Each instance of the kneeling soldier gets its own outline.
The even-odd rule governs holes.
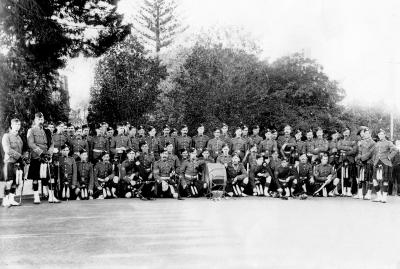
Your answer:
[[[199,180],[199,171],[201,170],[202,164],[206,162],[197,160],[197,150],[193,148],[189,150],[189,160],[185,160],[182,164],[180,168],[181,178],[181,188],[180,190],[184,196],[193,197],[198,197],[202,195],[207,188],[207,184]]]
[[[100,161],[95,165],[94,170],[94,183],[96,190],[94,193],[94,197],[98,199],[111,198],[115,197],[111,192],[118,182],[118,177],[115,175],[112,164],[110,162],[110,157],[109,153],[105,152],[102,156]]]
[[[250,176],[249,174],[250,184],[253,189],[253,194],[254,196],[259,195],[270,196],[269,192],[269,188],[272,178],[271,174],[272,174],[268,164],[264,162],[264,158],[261,154],[257,154],[255,160],[256,158],[256,163],[250,170]]]
[[[69,156],[70,150],[69,146],[66,144],[61,147],[61,151],[62,155],[59,159],[59,165],[61,181],[61,198],[67,200],[71,198],[71,188],[77,181],[77,166],[75,161],[74,158]]]
[[[93,164],[89,162],[88,161],[88,152],[83,150],[80,154],[80,162],[77,163],[77,181],[78,182],[74,183],[76,198],[77,196],[77,200],[84,199],[93,199],[94,174],[93,169]]]
[[[288,158],[283,158],[281,162],[280,166],[277,167],[275,171],[275,176],[277,188],[278,193],[280,198],[286,199],[292,195],[290,194],[293,194],[297,184],[297,180],[295,176],[293,168],[289,165]]]
[[[240,163],[240,158],[237,153],[232,157],[232,161],[228,164],[226,168],[227,174],[227,180],[226,191],[229,196],[242,196],[244,197],[248,195],[244,193],[245,189],[248,185],[249,181],[248,175],[242,163]]]
[[[313,194],[318,194],[322,191],[324,197],[328,196],[333,197],[338,184],[339,180],[336,175],[336,171],[332,165],[328,164],[328,155],[324,154],[321,158],[321,163],[316,166],[314,172],[314,179],[310,180],[314,190]]]
[[[157,196],[162,198],[163,197],[168,197],[179,198],[176,189],[177,181],[175,177],[175,171],[172,166],[168,159],[168,153],[165,149],[161,154],[161,158],[159,161],[155,162],[153,170],[153,175],[156,181],[156,188]]]
[[[138,175],[139,170],[138,167],[140,163],[139,161],[135,161],[135,153],[133,149],[129,149],[127,152],[128,159],[122,162],[121,169],[121,179],[118,185],[118,196],[127,198],[136,197],[143,198],[139,192],[140,186],[141,186],[141,182]]]

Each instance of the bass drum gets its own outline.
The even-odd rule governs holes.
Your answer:
[[[210,191],[215,190],[225,190],[226,183],[227,181],[227,177],[226,170],[224,165],[219,163],[207,163],[203,173],[203,178],[207,184],[209,188]]]

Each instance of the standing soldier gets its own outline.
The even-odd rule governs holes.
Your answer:
[[[306,155],[307,157],[309,162],[313,165],[312,158],[313,154],[312,152],[314,148],[314,134],[312,130],[311,129],[307,131],[306,136],[305,147]]]
[[[168,155],[167,159],[170,163],[174,170],[175,171],[177,171],[179,169],[180,165],[180,161],[177,155],[174,154],[174,149],[173,144],[172,144],[169,142],[167,142],[164,150],[166,149],[168,153]]]
[[[84,140],[86,140],[89,146],[89,151],[87,152],[90,152],[90,148],[91,142],[93,138],[90,134],[90,129],[88,125],[82,125],[82,135]]]
[[[215,159],[214,160],[218,157],[221,152],[223,144],[224,144],[223,140],[220,137],[220,131],[218,128],[214,128],[213,132],[214,136],[214,138],[210,139],[207,144],[207,148],[209,152],[211,157]]]
[[[135,151],[136,152],[138,152],[140,149],[140,145],[139,147],[140,141],[136,134],[137,132],[137,131],[136,127],[132,126],[130,126],[129,129],[128,136],[130,140],[131,146]]]
[[[329,144],[327,140],[323,138],[323,130],[320,128],[318,128],[316,132],[316,139],[315,139],[313,144],[313,148],[311,151],[312,155],[313,154],[312,158],[312,162],[314,162],[321,159],[320,158],[320,157],[328,152]]]
[[[162,152],[166,148],[166,144],[169,142],[171,144],[175,146],[176,144],[176,143],[175,139],[170,136],[170,130],[171,130],[169,126],[168,125],[164,125],[163,128],[163,133],[158,139],[158,152]],[[175,151],[175,148],[174,149]]]
[[[75,134],[75,128],[71,123],[67,123],[66,134],[68,141],[69,143],[72,140]]]
[[[291,164],[295,164],[297,165],[299,161],[299,157],[306,152],[306,148],[305,143],[306,142],[302,141],[302,132],[301,130],[297,130],[295,134],[295,138],[296,146],[294,147],[292,147],[290,157],[291,160],[290,161]]]
[[[221,133],[222,131],[221,136],[221,138],[224,142],[230,146],[231,146],[231,137],[228,132],[229,127],[227,127],[229,126],[225,123],[222,124]]]
[[[77,200],[84,199],[93,199],[94,176],[93,165],[92,163],[88,162],[88,152],[83,150],[82,149],[80,156],[80,160],[77,164],[77,182],[73,183]]]
[[[187,125],[183,125],[181,129],[181,136],[178,136],[176,139],[176,151],[179,155],[182,150],[189,150],[191,145],[192,145],[192,139],[187,135],[188,131],[188,129]]]
[[[146,133],[145,129],[143,125],[140,125],[137,132],[138,132],[138,136],[139,142],[144,142],[146,138]]]
[[[175,143],[178,136],[178,130],[176,128],[172,128],[170,132],[170,136],[175,140]]]
[[[103,128],[100,127],[102,126],[97,126],[96,129],[96,136],[91,140],[91,144],[90,148],[92,149],[91,160],[92,158],[92,163],[95,164],[99,161],[101,161],[101,157],[105,151],[106,152],[109,153],[109,144],[104,132],[103,133]]]
[[[157,137],[156,136],[156,129],[152,126],[151,125],[148,129],[148,136],[145,140],[149,148],[149,153],[154,155],[154,156],[157,160],[159,157],[159,141]]]
[[[216,160],[216,163],[220,163],[227,167],[228,165],[232,160],[232,156],[230,155],[229,154],[229,146],[228,144],[224,144],[222,148],[222,154],[219,155]]]
[[[242,128],[242,137],[245,142],[245,148],[244,152],[245,152],[250,149],[250,147],[252,143],[252,141],[249,135],[248,136],[249,130],[249,129],[247,125],[243,125]]]
[[[372,181],[373,173],[373,153],[375,145],[375,141],[371,137],[370,131],[368,127],[362,126],[360,128],[359,135],[361,136],[361,140],[358,143],[358,153],[355,160],[358,167],[357,169],[358,173],[358,191],[354,198],[359,199],[363,199],[369,200],[371,199],[371,195],[373,183]],[[367,192],[364,198],[364,189],[367,189]]]
[[[343,184],[344,190],[342,190],[342,194],[348,196],[352,196],[352,186],[356,186],[357,184],[355,177],[357,172],[355,162],[355,157],[357,153],[357,142],[350,138],[350,129],[345,128],[343,132],[343,138],[338,141],[337,146],[338,151],[343,168],[343,176],[341,174],[340,177],[341,179],[343,177]],[[341,168],[340,172],[342,171]]]
[[[259,148],[259,146],[262,140],[263,140],[261,136],[259,136],[259,133],[260,129],[258,125],[254,125],[256,126],[253,126],[252,131],[252,135],[250,137],[250,142],[253,146],[253,144],[257,145],[257,148]]]
[[[65,126],[63,122],[60,121],[56,123],[56,128],[57,128],[56,132],[53,136],[53,141],[54,147],[53,154],[53,161],[55,161],[56,162],[61,154],[61,148],[68,140],[67,136],[65,134]]]
[[[253,167],[257,165],[256,160],[257,162],[257,145],[255,144],[253,144],[250,149],[251,150],[247,151],[243,160],[243,164],[244,164],[246,168],[247,170],[247,168],[251,170],[252,168]]]
[[[272,153],[273,152],[277,152],[278,150],[278,148],[276,140],[273,140],[272,135],[272,131],[269,129],[268,128],[265,132],[265,139],[261,142],[260,143],[259,151],[262,155],[263,153],[265,157],[270,157]]]
[[[5,183],[4,195],[2,203],[4,207],[12,206],[16,206],[21,205],[14,200],[16,190],[19,184],[22,183],[23,177],[23,165],[27,162],[28,153],[23,153],[23,141],[19,135],[19,131],[21,127],[21,122],[16,118],[11,120],[11,124],[9,132],[3,135],[2,140],[2,145],[4,152],[4,168],[3,168]]]
[[[124,135],[124,131],[125,131],[124,127],[121,123],[117,125],[117,130],[118,134],[116,136],[112,137],[110,144],[110,150],[113,155],[114,155],[114,159],[118,159],[118,163],[120,164],[124,160],[126,155],[126,151],[131,147],[130,140],[128,136]]]
[[[27,137],[28,145],[31,150],[31,159],[29,171],[28,176],[29,179],[32,179],[32,184],[34,195],[34,204],[40,204],[40,199],[38,189],[39,185],[39,181],[43,178],[42,185],[44,186],[44,190],[46,190],[47,184],[46,176],[41,173],[41,166],[43,171],[44,164],[47,164],[53,152],[53,144],[51,138],[51,134],[43,129],[44,118],[42,113],[38,111],[35,115],[33,126],[28,130]]]
[[[291,153],[292,152],[293,152],[296,145],[296,142],[295,140],[291,135],[292,128],[288,125],[284,127],[284,135],[279,137],[277,142],[278,144],[278,148],[282,157],[287,158],[289,158]]]
[[[71,139],[71,143],[72,151],[74,155],[74,158],[77,162],[77,160],[79,157],[81,150],[89,152],[89,147],[88,143],[83,137],[82,133],[82,129],[81,127],[77,127],[75,132],[75,136]]]
[[[206,134],[205,136],[204,133],[205,129],[203,124],[200,124],[197,129],[197,135],[192,138],[193,142],[193,146],[196,150],[199,157],[200,156],[207,145],[208,140],[209,142],[209,138]]]
[[[246,149],[246,142],[242,137],[242,129],[239,127],[238,126],[235,130],[235,137],[231,139],[231,147],[230,152],[233,154],[238,154],[238,156],[242,159],[243,159]]]
[[[383,129],[379,129],[378,136],[379,140],[375,145],[373,153],[373,163],[374,167],[373,176],[373,185],[375,189],[377,196],[373,201],[378,202],[387,203],[388,187],[390,174],[392,166],[392,160],[396,154],[397,150],[393,143],[387,140],[385,131]]]

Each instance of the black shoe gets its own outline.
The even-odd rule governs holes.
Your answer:
[[[151,200],[151,201],[155,200],[155,198],[149,197],[147,197],[147,200]]]

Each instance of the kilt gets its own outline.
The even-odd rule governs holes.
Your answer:
[[[16,170],[15,163],[8,162],[10,163],[4,163],[3,173],[5,181],[13,181],[13,184],[17,183],[16,182]]]
[[[40,180],[40,167],[41,163],[39,159],[31,159],[31,160],[28,173],[28,179],[36,180]]]

